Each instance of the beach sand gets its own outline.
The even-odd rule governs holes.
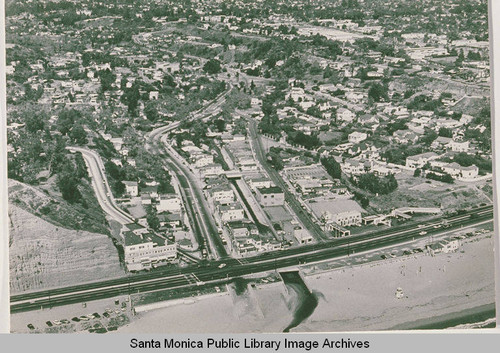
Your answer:
[[[309,289],[323,294],[314,313],[291,332],[387,330],[395,327],[410,328],[412,322],[418,321],[420,326],[435,317],[468,310],[472,312],[477,308],[493,303],[495,298],[494,284],[493,237],[484,237],[466,242],[458,252],[433,256],[422,254],[385,260],[303,276]],[[131,323],[120,328],[118,332],[137,333],[199,333],[281,332],[291,321],[294,314],[286,304],[286,291],[282,282],[264,285],[257,285],[254,294],[263,315],[253,315],[251,307],[243,316],[241,308],[236,309],[230,295],[197,300],[193,304],[173,306],[141,313],[134,317]],[[396,299],[395,292],[398,287],[403,288],[404,298]]]

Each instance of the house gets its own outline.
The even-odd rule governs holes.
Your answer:
[[[460,166],[458,163],[454,162],[452,163],[448,163],[442,166],[441,169],[444,172],[450,174],[454,178],[459,180],[468,179],[473,179],[477,177],[479,173],[479,168],[474,165],[466,167]]]
[[[227,205],[233,202],[234,200],[234,194],[233,189],[228,185],[230,184],[221,184],[223,185],[218,185],[208,189],[208,193],[214,202],[217,202],[222,205]]]
[[[469,141],[451,140],[448,145],[447,147],[452,149],[451,150],[454,152],[468,152],[469,150]]]
[[[342,166],[342,170],[345,174],[350,175],[360,175],[365,173],[366,172],[364,163],[358,160],[350,159],[346,159],[343,164]]]
[[[157,216],[161,227],[167,226],[173,228],[181,227],[182,223],[181,213],[161,213]]]
[[[421,168],[427,163],[432,160],[436,159],[440,156],[433,152],[427,152],[421,154],[410,156],[406,158],[406,167],[408,167],[414,169]]]
[[[356,144],[361,142],[367,139],[368,135],[366,133],[360,132],[355,131],[348,135],[348,141],[351,143]]]
[[[220,216],[222,221],[226,222],[245,219],[244,218],[244,210],[242,206],[240,204],[236,203],[232,203],[228,205],[221,205],[218,207]]]
[[[125,186],[125,192],[132,197],[134,197],[138,196],[138,183],[134,181],[123,181],[123,183]]]
[[[449,145],[452,141],[452,138],[447,137],[439,136],[432,142],[431,147],[431,148],[435,149],[438,148],[442,148],[446,146],[450,147],[449,146]]]
[[[313,200],[317,202],[308,202],[308,205],[312,212],[323,224],[325,230],[331,230],[330,224],[334,223],[343,227],[357,225],[361,225],[362,220],[361,213],[363,210],[354,200]]]
[[[256,188],[256,197],[260,204],[265,207],[272,206],[277,206],[284,205],[285,198],[283,190],[280,187],[274,186],[273,187],[263,188]]]
[[[122,235],[124,239],[124,258],[128,271],[138,271],[168,264],[176,260],[177,256],[177,246],[175,242],[170,242],[162,238],[155,234],[149,233],[138,235],[131,231],[125,231]]]
[[[351,111],[349,109],[343,108],[339,108],[337,111],[337,119],[342,121],[348,123],[352,122],[355,118],[355,114]]]
[[[398,130],[393,133],[392,141],[399,144],[404,144],[415,143],[418,139],[419,138],[417,134],[416,135],[413,131],[407,130]]]
[[[159,195],[158,203],[156,206],[158,212],[170,212],[177,213],[181,211],[181,200],[177,195],[173,194],[161,194],[163,195]]]
[[[224,171],[221,165],[216,163],[213,163],[200,168],[199,170],[202,177],[204,178],[208,176],[215,175],[219,175],[223,173]]]
[[[249,178],[248,180],[248,184],[250,188],[254,191],[258,188],[268,188],[272,186],[273,184],[271,180],[265,177],[258,177],[254,178]]]
[[[193,163],[197,169],[198,168],[199,168],[207,166],[214,163],[214,160],[213,155],[204,153],[199,153],[197,154],[192,154],[191,157],[191,163]]]

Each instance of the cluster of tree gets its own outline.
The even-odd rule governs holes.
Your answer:
[[[426,172],[425,174],[425,178],[452,184],[453,182],[454,184],[454,180],[453,178],[450,174],[446,173],[438,174],[431,172]]]
[[[373,173],[367,173],[362,175],[354,182],[359,188],[370,191],[371,193],[378,194],[387,194],[397,189],[398,185],[397,181],[392,173],[388,175],[383,177],[378,176]]]
[[[146,218],[149,227],[155,231],[158,231],[160,227],[160,222],[155,209],[150,205],[149,205],[145,208],[147,213]]]
[[[332,157],[324,157],[320,159],[321,163],[325,168],[327,172],[332,178],[336,179],[340,179],[341,175],[341,167],[339,163]]]
[[[353,192],[354,196],[354,199],[359,202],[362,207],[365,208],[369,206],[369,198],[367,197],[363,194],[359,192],[355,191]]]
[[[373,83],[370,87],[368,91],[368,96],[372,101],[377,102],[387,101],[389,100],[388,93],[388,89],[387,85],[383,85],[379,83]]]
[[[453,156],[453,161],[464,167],[475,165],[481,170],[479,171],[492,172],[492,160],[483,158],[479,155],[471,155],[464,152],[460,152]]]
[[[418,146],[399,145],[387,149],[381,154],[383,158],[385,158],[387,162],[392,163],[398,164],[405,165],[407,157],[413,155],[418,154],[423,152],[422,147]]]
[[[287,136],[287,140],[290,144],[295,145],[299,145],[304,147],[307,149],[314,149],[322,145],[320,138],[315,134],[307,135],[305,134],[301,131],[296,131],[294,132],[290,132]]]
[[[63,199],[71,203],[79,203],[86,207],[86,204],[79,189],[83,179],[88,177],[88,173],[83,158],[79,152],[75,156],[74,160],[70,160],[66,155],[61,163],[58,167],[57,181],[57,185],[62,195]]]
[[[221,63],[219,60],[215,59],[211,59],[207,61],[203,67],[203,70],[209,74],[216,74],[221,72]]]
[[[280,153],[282,150],[281,148],[271,147],[268,153],[267,154],[267,160],[272,167],[277,170],[282,170],[284,166],[281,158]]]
[[[440,99],[433,99],[430,97],[423,94],[415,97],[414,98],[411,102],[407,104],[407,109],[419,110],[434,111],[439,108],[442,107],[442,103]]]

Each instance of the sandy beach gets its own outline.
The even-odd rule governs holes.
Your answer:
[[[432,256],[424,254],[390,259],[303,276],[308,288],[323,295],[314,313],[291,331],[296,332],[385,330],[397,327],[408,329],[416,322],[421,326],[433,318],[466,311],[473,312],[494,303],[495,295],[494,289],[493,240],[491,236],[468,240],[457,252]],[[247,303],[258,307],[235,311],[234,301],[231,295],[200,299],[193,303],[168,307],[138,314],[129,324],[118,329],[119,332],[140,333],[177,333],[200,332],[220,333],[259,332],[280,332],[292,321],[293,313],[286,303],[286,290],[282,282],[257,286],[253,289],[254,303]],[[395,293],[397,288],[402,288],[404,295],[403,299],[397,299]]]

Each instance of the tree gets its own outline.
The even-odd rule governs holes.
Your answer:
[[[336,179],[340,179],[341,175],[341,167],[339,163],[332,157],[323,157],[325,158],[321,158],[321,163],[325,168],[327,172],[332,178]]]
[[[114,184],[113,183],[113,188],[116,196],[120,196],[124,193],[126,188],[125,189],[125,184],[121,181],[120,180],[116,180]]]
[[[209,74],[216,74],[220,72],[221,72],[221,63],[219,60],[215,59],[211,59],[207,61],[203,67],[203,70]]]
[[[83,127],[83,126],[79,124],[75,126],[74,126],[70,132],[69,135],[72,141],[79,145],[85,145],[87,142],[87,133]]]
[[[155,101],[151,101],[146,104],[144,108],[144,113],[146,116],[146,118],[152,122],[155,122],[158,118],[159,117],[158,112],[156,105],[157,105]]]
[[[419,168],[415,169],[413,176],[415,177],[419,177],[421,174],[421,170],[422,169]]]
[[[150,228],[156,231],[160,228],[160,222],[158,217],[155,212],[152,208],[148,210],[146,218],[148,225]]]
[[[68,134],[71,130],[75,122],[81,120],[81,112],[77,110],[71,109],[70,110],[64,109],[59,114],[57,122],[57,128],[62,135],[64,135]]]
[[[368,91],[368,97],[372,99],[375,102],[382,102],[380,101],[385,100],[387,101],[389,99],[388,96],[387,88],[382,85],[378,83],[373,83],[370,87]]]
[[[387,194],[393,191],[398,187],[398,183],[393,174],[390,174],[384,177],[379,177],[372,173],[367,173],[360,176],[357,182],[357,186],[361,188],[369,191],[372,193],[383,194]]]
[[[65,174],[59,174],[57,180],[57,184],[62,194],[62,198],[70,203],[75,203],[81,200],[82,196],[78,188],[79,181],[74,175],[63,173]]]
[[[25,114],[25,116],[24,120],[26,129],[28,132],[35,133],[44,129],[44,122],[45,116],[46,115],[34,112],[33,113],[29,113]]]
[[[452,138],[453,136],[453,134],[452,130],[449,129],[444,127],[441,127],[439,130],[438,135],[442,137]]]
[[[226,123],[224,119],[216,119],[214,122],[216,128],[218,132],[224,132],[225,130]]]

